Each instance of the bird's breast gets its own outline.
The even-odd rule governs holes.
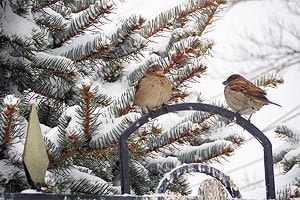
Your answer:
[[[255,111],[255,110],[252,105],[252,101],[251,98],[247,97],[244,93],[232,90],[228,87],[226,85],[224,92],[224,94],[226,101],[228,105],[233,111],[237,112],[242,115],[244,114],[248,115],[254,113]]]
[[[153,109],[162,105],[162,104],[166,104],[171,97],[172,93],[172,89],[169,81],[166,77],[154,76],[148,76],[141,80],[141,81],[135,95],[134,100],[134,104],[141,106],[145,106],[149,108],[149,109]]]

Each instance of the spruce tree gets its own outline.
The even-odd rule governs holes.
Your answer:
[[[290,199],[300,197],[300,181],[299,174],[300,162],[299,158],[300,158],[299,150],[300,136],[298,131],[288,128],[286,125],[276,126],[275,132],[278,137],[284,140],[284,144],[277,149],[274,156],[274,161],[277,165],[281,165],[283,173],[280,178],[280,183],[281,187],[277,191],[279,199]],[[285,177],[290,177],[288,179]]]
[[[2,99],[0,125],[0,166],[5,168],[7,173],[0,175],[3,184],[1,186],[5,192],[19,192],[27,187],[22,162],[22,151],[24,140],[29,106],[32,102],[38,105],[38,111],[50,162],[43,187],[45,192],[54,193],[74,193],[110,195],[119,194],[119,161],[117,140],[124,130],[142,115],[141,109],[132,104],[136,84],[150,65],[155,63],[163,66],[165,73],[172,83],[173,95],[170,104],[187,101],[202,102],[201,94],[197,93],[187,86],[190,82],[199,81],[206,71],[205,59],[210,55],[213,41],[204,37],[224,2],[220,0],[189,0],[159,14],[154,19],[146,19],[139,15],[132,15],[116,23],[110,20],[117,6],[123,6],[120,2],[100,0],[59,1],[45,1],[41,0],[23,1],[12,0],[7,2],[1,2],[2,27],[0,35],[1,39],[0,59],[1,67],[0,82]],[[129,141],[132,193],[139,195],[152,193],[163,175],[180,164],[197,162],[209,164],[231,155],[237,147],[244,142],[244,138],[234,131],[224,131],[231,128],[228,121],[211,113],[198,112],[169,113],[167,119],[163,117],[152,120],[133,134]],[[187,194],[189,190],[187,180],[183,177],[169,189],[176,193]],[[27,24],[20,31],[16,25]],[[16,97],[6,96],[13,93]]]

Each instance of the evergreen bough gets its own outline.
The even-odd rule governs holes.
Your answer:
[[[56,193],[63,193],[111,195],[120,193],[120,184],[118,148],[117,142],[119,137],[126,128],[141,116],[140,108],[132,105],[134,87],[150,65],[156,63],[162,66],[173,87],[173,96],[169,103],[184,102],[194,92],[188,87],[188,83],[198,81],[206,72],[205,58],[211,54],[213,41],[204,37],[214,20],[224,0],[189,0],[159,14],[152,19],[146,19],[139,15],[132,15],[116,23],[110,20],[117,6],[123,6],[120,2],[109,0],[82,0],[74,1],[60,0],[46,1],[42,0],[24,1],[1,1],[2,28],[0,34],[0,96],[2,100],[0,109],[0,166],[7,171],[0,173],[1,187],[5,192],[19,192],[27,188],[22,161],[22,152],[30,103],[36,103],[50,162],[43,187],[43,192]],[[172,123],[160,119],[154,119],[137,131],[129,140],[132,193],[141,195],[153,193],[161,177],[179,164],[198,162],[208,164],[231,155],[236,148],[244,142],[244,138],[235,132],[222,134],[229,122],[215,115],[201,112],[190,112],[189,114],[173,113],[168,115]],[[188,194],[189,190],[186,178],[182,178],[169,188],[171,192]],[[7,97],[21,99],[17,103],[11,104],[12,100],[3,101]],[[157,47],[155,41],[162,41],[162,37],[165,43]],[[18,24],[27,24],[19,30]],[[199,98],[194,98],[194,102],[200,102]]]

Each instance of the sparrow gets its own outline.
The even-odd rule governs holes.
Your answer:
[[[172,87],[170,82],[168,78],[165,76],[163,68],[159,65],[154,65],[150,66],[147,70],[144,76],[139,80],[137,85],[136,87],[136,91],[134,97],[134,105],[136,105],[140,106],[143,112],[146,113],[166,104],[170,99],[172,95]]]
[[[261,109],[264,105],[273,104],[277,106],[281,106],[278,104],[268,100],[266,96],[266,92],[260,88],[254,85],[254,84],[238,74],[234,74],[230,76],[223,83],[225,86],[224,91],[224,95],[227,103],[230,108],[234,111],[241,115],[250,115],[249,120],[248,118],[249,121],[252,115],[252,114]]]

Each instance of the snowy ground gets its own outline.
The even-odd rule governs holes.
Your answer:
[[[214,52],[214,58],[210,58],[208,62],[208,72],[206,77],[202,78],[200,82],[195,86],[203,95],[208,102],[218,100],[224,101],[222,82],[231,74],[236,73],[240,73],[249,78],[256,76],[255,72],[250,72],[253,66],[241,65],[237,63],[228,61],[223,58],[233,58],[237,53],[234,47],[237,43],[244,43],[238,36],[246,30],[252,33],[262,34],[260,31],[264,24],[268,24],[272,16],[279,16],[284,19],[286,15],[282,1],[249,1],[251,2],[239,4],[228,11],[221,13],[222,17],[215,22],[212,31],[206,35],[215,41]],[[236,154],[220,164],[214,164],[213,166],[231,176],[234,181],[239,187],[244,198],[255,199],[264,199],[266,193],[265,188],[263,158],[263,149],[259,142],[254,139],[247,131],[237,128],[248,140],[245,145],[236,151]],[[300,99],[300,92],[295,93],[295,86],[300,85],[299,72],[299,68],[285,70],[282,75],[286,83],[275,89],[268,90],[268,98],[273,101],[282,105],[282,107],[271,106],[266,106],[259,112],[254,115],[251,122],[263,131],[273,144],[273,152],[283,143],[274,137],[273,127],[272,123],[277,121],[276,126],[285,120],[284,115],[298,106]],[[163,0],[165,1],[154,0],[150,1],[136,0],[134,1],[128,1],[120,7],[121,10],[115,13],[121,14],[115,18],[117,19],[120,15],[123,18],[133,13],[142,13],[142,16],[152,18],[158,13],[182,1]],[[194,195],[197,193],[197,188],[199,180],[203,180],[203,175],[193,174],[191,177],[191,184],[195,186]],[[275,167],[275,183],[277,188],[285,184],[279,175],[279,168]],[[296,127],[300,119],[298,116],[285,124],[292,128]],[[295,109],[294,112],[300,112]]]

